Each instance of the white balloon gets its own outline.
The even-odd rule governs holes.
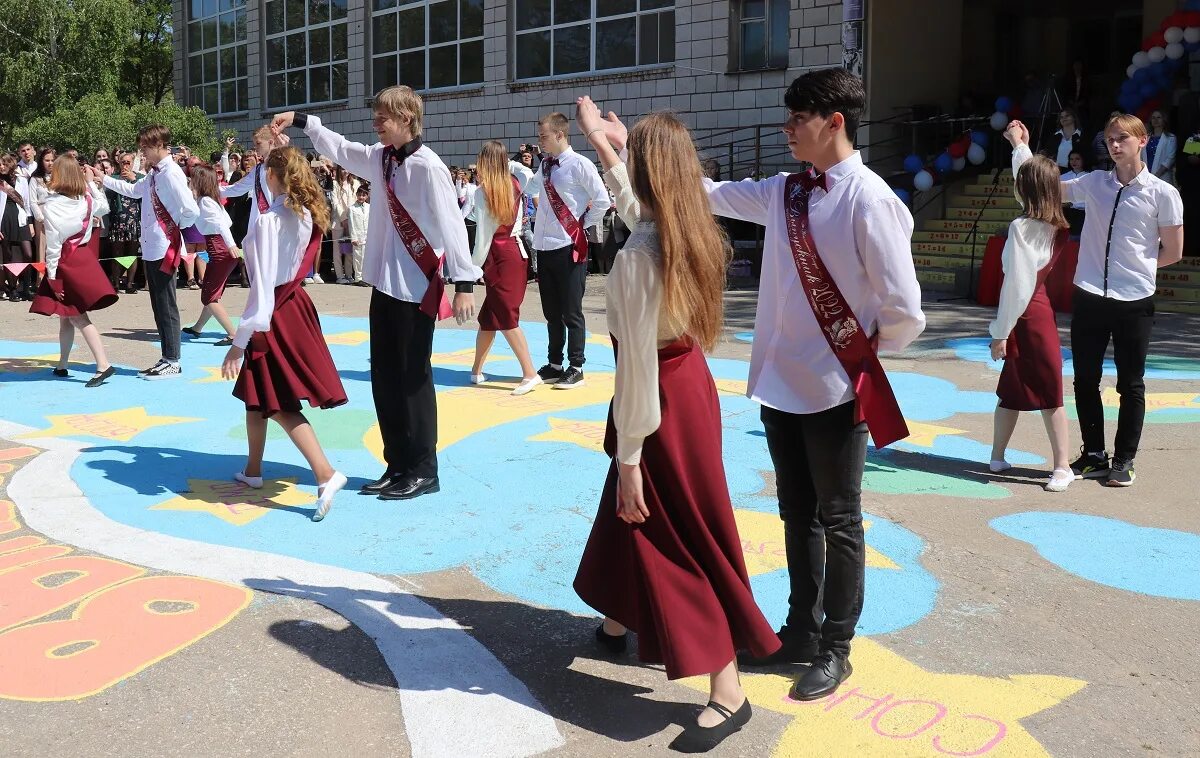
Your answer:
[[[1150,62],[1155,63],[1161,62],[1166,56],[1165,49],[1159,46],[1154,46],[1146,53]]]
[[[1186,51],[1184,45],[1178,42],[1174,42],[1167,45],[1165,49],[1166,58],[1173,60],[1177,60],[1183,57]]]
[[[994,130],[1001,131],[1005,129],[1009,121],[1007,114],[1003,112],[997,111],[990,117],[990,125]]]
[[[1150,64],[1150,60],[1148,54],[1142,50],[1133,55],[1132,60],[1133,65],[1139,68],[1143,68]]]
[[[1164,37],[1167,43],[1177,43],[1183,41],[1184,31],[1182,28],[1173,26],[1165,30]]]
[[[914,175],[914,187],[919,191],[927,191],[932,188],[934,181],[932,176],[927,170],[923,170]]]
[[[955,172],[962,171],[966,164],[966,157],[960,157],[953,160],[953,169]]]
[[[1189,27],[1184,30],[1183,40],[1188,43],[1195,43],[1200,42],[1200,26],[1195,27]]]
[[[968,150],[967,155],[967,160],[973,165],[981,165],[986,159],[986,151],[983,146],[976,144],[972,144]]]
[[[1127,68],[1126,71],[1127,78],[1132,78],[1134,74],[1138,69],[1136,65],[1131,63]]]

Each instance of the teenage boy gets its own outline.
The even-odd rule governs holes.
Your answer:
[[[181,373],[180,360],[180,318],[176,298],[175,275],[184,251],[184,244],[180,230],[192,226],[199,214],[198,206],[182,170],[172,158],[170,149],[171,135],[167,126],[151,125],[142,128],[138,134],[138,145],[150,170],[144,177],[132,183],[113,176],[102,176],[104,187],[118,194],[141,201],[141,255],[156,326],[159,333],[162,356],[156,364],[138,374],[150,380],[178,377]]]
[[[1135,478],[1134,463],[1141,436],[1145,412],[1144,372],[1154,318],[1157,269],[1180,261],[1183,249],[1183,205],[1177,188],[1149,172],[1140,155],[1149,137],[1144,123],[1134,115],[1120,114],[1109,119],[1103,135],[1115,168],[1109,171],[1095,171],[1061,184],[1063,203],[1082,202],[1086,208],[1075,275],[1071,335],[1075,401],[1083,441],[1080,458],[1071,466],[1077,478],[1100,478],[1109,486],[1131,486]],[[1111,339],[1117,374],[1116,388],[1120,397],[1114,452],[1110,460],[1105,443],[1104,414],[1100,391],[1104,356]],[[1012,121],[1004,134],[1014,146],[1014,166],[1031,158],[1028,128],[1019,121]]]
[[[572,389],[584,384],[583,366],[585,359],[585,325],[583,302],[587,271],[588,243],[600,241],[599,227],[612,202],[593,162],[574,152],[568,140],[569,122],[563,113],[552,112],[538,123],[538,142],[543,154],[540,168],[525,190],[530,196],[540,196],[534,226],[534,244],[541,302],[549,336],[548,363],[537,372],[544,382],[554,384],[556,389]],[[564,371],[564,345],[569,365]]]
[[[265,178],[265,165],[270,152],[276,147],[286,146],[290,140],[287,136],[282,134],[277,139],[270,125],[265,125],[258,128],[253,135],[254,146],[259,159],[254,168],[232,185],[221,186],[219,190],[222,198],[227,198],[251,195],[250,212],[247,229],[253,229],[260,214],[268,210],[273,199]],[[222,157],[223,165],[228,165],[228,149],[232,143],[227,141],[226,150]],[[226,175],[230,174],[227,166]]]
[[[878,449],[909,434],[877,355],[877,350],[902,351],[924,330],[925,322],[911,252],[912,216],[888,185],[864,164],[853,143],[866,102],[862,81],[841,68],[812,71],[794,80],[783,96],[788,114],[783,128],[793,159],[813,164],[812,173],[780,175],[760,181],[706,182],[713,213],[766,226],[764,250],[747,395],[759,403],[774,470],[790,580],[789,613],[779,635],[784,647],[765,659],[740,658],[743,666],[812,663],[791,689],[793,699],[814,701],[831,693],[852,673],[848,652],[864,599],[865,545],[860,504],[868,431]]]
[[[370,184],[370,208],[363,264],[363,279],[374,287],[369,311],[372,391],[384,445],[385,473],[378,479],[360,490],[387,500],[407,499],[438,491],[436,399],[431,362],[435,320],[451,315],[441,274],[442,263],[456,286],[452,312],[460,325],[474,316],[473,283],[482,277],[482,271],[471,263],[465,228],[447,165],[421,141],[423,102],[408,86],[391,86],[380,92],[374,100],[373,126],[381,141],[369,146],[352,142],[323,126],[319,117],[288,112],[277,115],[271,125],[276,135],[295,123],[313,141],[316,151]]]

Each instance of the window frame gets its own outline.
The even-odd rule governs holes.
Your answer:
[[[733,0],[730,4],[730,24],[727,73],[734,74],[779,70],[786,70],[789,65],[789,50],[791,45],[790,4],[789,0],[763,0],[765,16],[748,19],[743,16],[748,0]],[[763,27],[764,49],[764,65],[755,67],[743,67],[742,30],[745,25],[761,23]],[[779,50],[772,48],[774,25],[780,23],[784,26],[783,48]]]
[[[261,35],[260,73],[262,92],[261,100],[263,108],[268,111],[284,108],[313,108],[346,103],[350,102],[349,69],[349,57],[350,15],[349,8],[341,18],[334,19],[331,11],[327,20],[309,24],[309,13],[312,3],[307,0],[303,3],[305,10],[304,24],[293,28],[287,28],[286,9],[287,0],[262,0],[259,7],[261,11],[260,24]],[[330,39],[328,60],[317,63],[311,61],[311,48],[308,34],[317,29],[325,30]],[[324,67],[330,71],[329,84],[330,99],[312,100],[311,70]],[[304,33],[305,51],[303,66],[288,67],[286,47],[288,37],[297,33]],[[305,76],[305,98],[304,102],[290,103],[286,97],[287,77],[294,72],[303,72]],[[269,2],[280,3],[284,13],[284,28],[277,32],[269,31]],[[333,98],[334,84],[333,68],[339,64],[345,65],[346,74],[346,96]],[[284,48],[284,67],[275,71],[270,68],[270,43],[278,39]],[[346,49],[343,58],[336,58],[333,48],[333,28],[340,25],[345,29]],[[270,81],[272,76],[283,76],[285,97],[283,103],[272,103]],[[335,0],[326,0],[331,10]]]
[[[484,14],[479,35],[463,38],[461,34],[463,23],[462,0],[453,0],[456,12],[456,36],[451,40],[430,44],[431,25],[429,7],[445,0],[396,0],[392,6],[381,10],[375,10],[374,0],[366,0],[366,25],[368,32],[367,75],[372,91],[377,92],[393,84],[404,84],[398,81],[387,83],[376,81],[375,62],[387,58],[399,59],[400,55],[424,52],[424,80],[421,87],[413,87],[414,91],[422,93],[446,93],[475,90],[483,87],[486,79],[486,3],[481,3],[481,10]],[[422,46],[402,48],[398,28],[395,50],[377,53],[375,41],[375,18],[390,17],[397,19],[401,11],[424,8],[424,42]],[[431,50],[456,47],[456,84],[431,87]],[[480,80],[476,82],[462,83],[462,46],[478,42],[480,50]],[[396,69],[398,80],[399,66],[397,61]]]
[[[183,71],[185,102],[190,106],[198,107],[208,116],[221,118],[249,113],[249,96],[248,35],[246,31],[248,23],[249,0],[214,0],[214,11],[208,15],[191,16],[193,0],[185,0],[183,8],[184,20],[184,54]],[[194,23],[202,29],[204,23],[209,21],[214,23],[218,39],[214,46],[194,49],[191,44],[191,28]],[[227,14],[237,15],[240,10],[242,18],[242,38],[231,43],[224,43],[221,39],[221,17]],[[216,55],[217,74],[215,81],[194,81],[191,72],[193,59],[198,61],[203,79],[203,59],[208,54]],[[232,51],[237,74],[227,78],[221,75],[221,54],[227,50]],[[216,86],[217,110],[210,112],[204,106],[204,89],[209,86]],[[225,84],[232,84],[234,89],[234,109],[222,109],[222,89]],[[246,102],[239,104],[238,89],[240,82]],[[241,60],[245,65],[245,71],[239,64],[238,48],[242,49]],[[194,95],[193,90],[198,90],[199,98]],[[229,7],[221,7],[227,3]]]
[[[633,11],[598,17],[596,13],[596,0],[586,0],[590,7],[586,19],[556,24],[553,20],[553,3],[557,0],[551,0],[551,20],[548,24],[518,30],[516,16],[516,0],[508,2],[509,18],[509,82],[515,84],[528,84],[606,75],[614,75],[672,68],[675,64],[675,49],[670,50],[670,60],[662,60],[661,45],[658,50],[660,60],[652,63],[636,63],[630,66],[596,69],[596,49],[597,26],[602,23],[625,19],[634,19],[635,33],[633,44],[635,59],[641,53],[641,17],[659,16],[658,24],[661,31],[661,16],[671,15],[671,41],[675,43],[675,13],[677,9],[675,0],[666,6],[641,10],[641,0],[637,0]],[[564,73],[554,73],[554,34],[556,30],[585,26],[589,26],[589,67],[583,70]],[[550,74],[532,77],[519,77],[518,72],[518,44],[520,35],[545,32],[550,33]]]

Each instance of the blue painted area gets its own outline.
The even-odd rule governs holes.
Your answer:
[[[1147,360],[1145,378],[1190,381],[1200,380],[1200,360],[1173,357],[1150,355]],[[964,338],[947,341],[946,347],[954,351],[956,356],[963,360],[987,364],[990,368],[998,372],[1002,369],[1003,362],[990,359],[990,338]],[[1065,344],[1062,350],[1064,376],[1073,376],[1072,353]],[[1116,369],[1114,361],[1106,358],[1104,365],[1104,375],[1116,377]]]
[[[741,332],[733,335],[736,340],[747,343],[752,343],[754,338],[753,332]]]
[[[1087,580],[1123,590],[1172,599],[1200,600],[1200,535],[1174,530],[1143,527],[1118,520],[1076,513],[1028,512],[993,519],[989,524],[1000,533],[1032,545],[1042,557],[1066,571]]]

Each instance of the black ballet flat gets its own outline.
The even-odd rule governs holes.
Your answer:
[[[104,371],[95,373],[86,383],[84,387],[91,388],[97,387],[102,384],[115,373],[115,366],[111,366]]]
[[[625,652],[627,648],[627,634],[617,635],[611,635],[605,632],[602,624],[596,628],[595,635],[597,642],[607,653],[615,655],[620,654]]]
[[[69,377],[69,372],[67,369],[55,368],[52,373],[55,377],[64,378]]]
[[[202,333],[195,329],[191,327],[186,327],[181,330],[183,334],[185,334],[195,338],[199,338],[202,337]]]
[[[669,747],[673,750],[684,753],[703,753],[711,751],[729,736],[741,730],[750,720],[752,713],[751,703],[748,698],[735,713],[714,701],[709,701],[707,705],[726,719],[713,727],[702,727],[697,722],[690,725],[670,743]]]

